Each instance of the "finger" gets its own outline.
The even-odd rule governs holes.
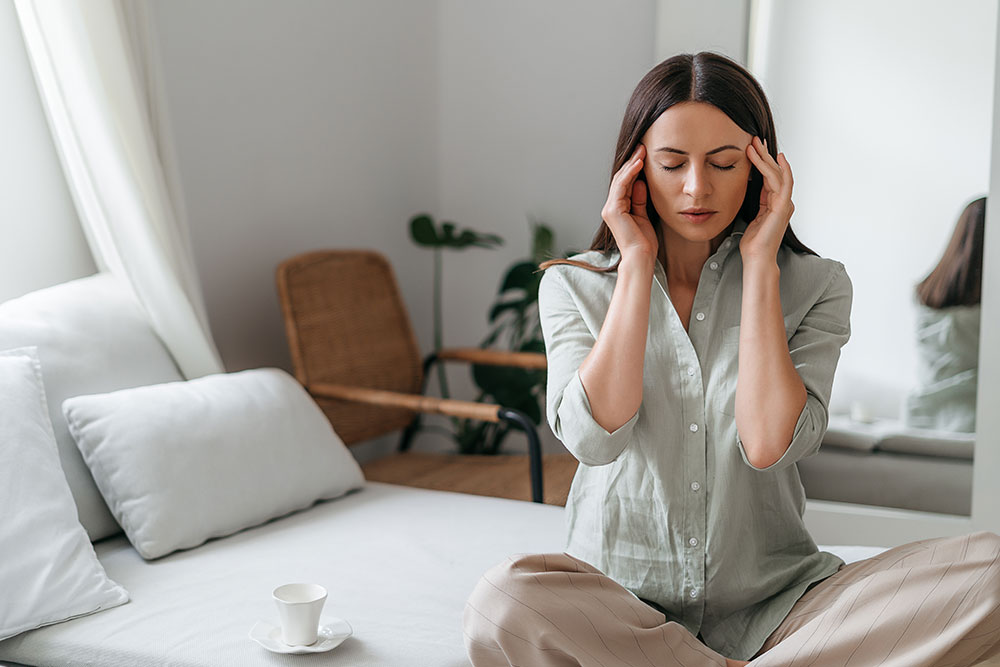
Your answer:
[[[616,176],[617,182],[617,189],[621,191],[621,194],[624,194],[628,187],[634,180],[643,167],[644,163],[642,158],[637,153],[625,164]]]
[[[635,167],[642,164],[643,160],[642,155],[643,144],[639,144],[639,145],[632,155],[621,167],[616,174],[616,178],[620,177],[623,181],[630,172],[634,171]]]
[[[776,170],[782,185],[782,191],[791,186],[791,170],[787,160],[782,153],[778,153],[776,157],[772,158],[770,154],[767,150],[767,146],[766,142],[762,142],[763,151],[760,154],[764,161],[773,166]]]
[[[790,169],[786,159],[785,161],[783,154],[779,154],[783,162],[775,161],[766,150],[766,143],[759,140],[757,155],[766,166],[764,167],[758,166],[765,175],[765,184],[774,192],[785,198],[790,198],[791,194]],[[763,169],[767,169],[766,174]],[[769,173],[771,178],[767,177]]]
[[[767,143],[759,137],[754,137],[756,140],[755,148],[758,156],[769,166],[779,173],[781,172],[781,166],[776,162],[767,149]]]
[[[783,180],[783,187],[788,196],[790,197],[793,184],[793,177],[791,167],[783,153],[779,153],[778,158],[779,164],[782,168],[784,177]]]
[[[647,218],[646,208],[647,200],[647,187],[645,181],[637,180],[634,184],[632,190],[631,203],[632,201],[631,212],[636,217]]]
[[[748,153],[749,158],[762,174],[764,178],[764,184],[766,188],[777,193],[781,191],[781,176],[779,171],[771,165],[766,163],[758,151],[758,147],[753,147]]]
[[[763,161],[767,165],[776,171],[780,173],[780,167],[776,161],[771,156],[767,149],[766,143],[758,137],[755,137],[756,143],[754,147],[757,154]]]

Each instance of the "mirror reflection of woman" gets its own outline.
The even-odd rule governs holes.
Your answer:
[[[915,305],[917,310],[918,386],[908,394],[904,407],[904,423],[909,427],[968,433],[975,432],[983,252],[986,198],[982,196],[968,204],[957,221],[950,241],[937,265],[915,288]]]
[[[789,162],[780,151],[764,91],[746,70],[721,55],[701,53],[672,57],[651,70],[637,85],[624,114],[602,221],[589,251],[543,264],[539,304],[548,362],[547,419],[555,434],[580,462],[566,505],[568,543],[563,553],[515,554],[483,574],[463,610],[466,647],[473,665],[586,666],[773,665],[970,665],[1000,650],[1000,537],[989,532],[917,541],[847,565],[838,556],[818,550],[803,521],[805,498],[795,462],[816,453],[827,427],[829,398],[840,350],[849,338],[852,285],[842,263],[819,256],[796,239],[790,227],[793,179]],[[845,174],[844,199],[829,203],[850,216],[851,174]]]

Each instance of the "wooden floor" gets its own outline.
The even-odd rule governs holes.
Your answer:
[[[366,480],[433,489],[530,501],[531,495],[528,458],[524,455],[501,455],[495,456],[446,454],[419,452],[402,452],[362,465]],[[545,504],[565,506],[570,486],[578,464],[577,460],[570,454],[543,454],[543,495]]]

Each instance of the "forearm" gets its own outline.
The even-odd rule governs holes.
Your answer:
[[[779,282],[780,270],[774,261],[752,261],[744,264],[742,307],[739,347],[738,378],[735,401],[736,424],[747,455],[756,467],[766,467],[779,459],[786,450],[792,439],[796,423],[806,403],[807,393],[803,382],[795,368],[789,353],[780,298]]]
[[[649,323],[650,297],[655,257],[630,256],[623,259],[618,269],[617,281],[607,314],[593,348],[580,366],[580,375],[595,421],[610,433],[615,431],[635,415],[642,401],[643,365]]]

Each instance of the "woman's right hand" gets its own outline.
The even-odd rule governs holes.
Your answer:
[[[646,181],[637,178],[644,166],[645,148],[641,142],[630,158],[618,171],[612,180],[607,201],[602,210],[602,218],[608,226],[617,243],[622,259],[633,254],[656,258],[658,250],[658,239],[646,212],[648,192]]]

